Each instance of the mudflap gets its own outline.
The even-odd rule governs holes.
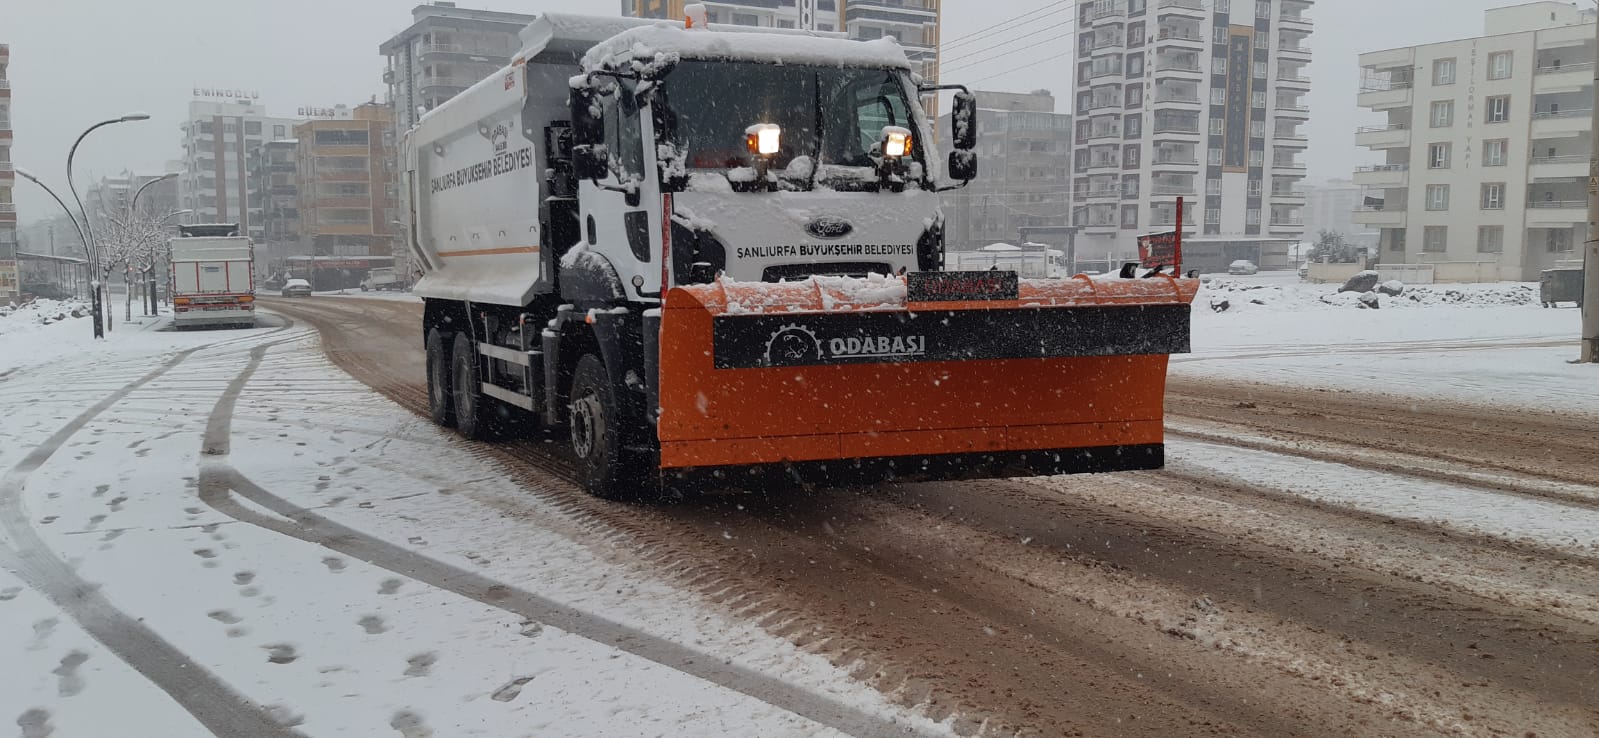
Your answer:
[[[1085,278],[1022,284],[1018,299],[961,303],[898,303],[876,296],[862,305],[858,291],[829,294],[826,285],[722,283],[670,290],[660,327],[659,412],[660,465],[664,475],[738,487],[784,482],[824,485],[891,480],[980,478],[1153,469],[1162,467],[1164,390],[1169,354],[1189,352],[1189,310],[1198,282],[1171,278],[1097,282]]]

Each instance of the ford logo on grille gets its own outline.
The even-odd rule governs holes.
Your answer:
[[[853,224],[841,218],[827,216],[823,216],[812,221],[806,225],[806,231],[817,238],[834,239],[845,237],[853,231]]]

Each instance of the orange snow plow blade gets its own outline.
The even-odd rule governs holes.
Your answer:
[[[1168,355],[1189,351],[1189,307],[1198,289],[1198,281],[1161,275],[1144,280],[1019,280],[1002,299],[972,299],[957,288],[955,299],[907,300],[905,278],[817,278],[788,284],[723,282],[671,289],[660,317],[658,431],[662,472],[690,478],[704,472],[733,484],[763,475],[828,484],[889,479],[946,479],[1150,469],[1163,466],[1163,401]]]

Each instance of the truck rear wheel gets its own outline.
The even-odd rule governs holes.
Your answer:
[[[568,412],[571,444],[577,459],[580,481],[588,492],[598,497],[611,500],[635,500],[647,496],[645,460],[625,449],[623,422],[614,389],[608,380],[603,361],[590,353],[580,358],[575,368]]]
[[[451,354],[447,352],[442,334],[434,327],[428,331],[425,343],[427,384],[431,417],[434,423],[440,426],[449,427],[455,424],[452,395],[453,389],[449,375],[449,369],[451,362]]]
[[[488,399],[481,392],[478,352],[471,338],[464,333],[457,333],[454,338],[451,367],[453,406],[456,427],[464,437],[470,440],[487,440],[491,437],[492,409],[487,407]]]

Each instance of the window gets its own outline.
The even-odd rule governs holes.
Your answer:
[[[1456,60],[1452,58],[1436,60],[1433,64],[1433,85],[1438,86],[1455,84],[1455,78]]]
[[[1512,73],[1512,52],[1502,52],[1490,53],[1488,60],[1488,80],[1499,80],[1508,79]]]
[[[1258,120],[1251,123],[1251,136],[1255,138],[1264,138],[1266,134],[1266,122]]]
[[[1142,135],[1142,114],[1132,114],[1125,116],[1123,126],[1124,138],[1128,140],[1133,140],[1140,139]]]
[[[1267,106],[1267,95],[1265,91],[1257,90],[1252,93],[1252,108],[1263,109]],[[1291,108],[1299,106],[1291,103],[1283,107]]]
[[[1402,229],[1385,229],[1385,233],[1389,236],[1388,240],[1389,250],[1396,252],[1404,252],[1406,247],[1406,231]]]
[[[1271,3],[1266,0],[1257,0],[1256,14],[1257,18],[1269,18],[1271,14]]]
[[[1215,225],[1221,223],[1221,210],[1218,208],[1206,208],[1205,223],[1208,225]]]
[[[1217,136],[1224,135],[1225,131],[1225,120],[1222,118],[1211,118],[1209,121],[1209,131],[1210,135]]]
[[[1510,96],[1495,96],[1486,99],[1486,107],[1485,122],[1490,123],[1502,123],[1509,120]]]
[[[1486,140],[1484,144],[1483,166],[1506,166],[1506,153],[1508,141],[1506,139]]]
[[[1130,229],[1138,227],[1138,220],[1139,206],[1135,205],[1123,205],[1121,211],[1121,227]]]
[[[1247,193],[1249,197],[1260,197],[1262,194],[1262,180],[1254,179],[1248,181]]]
[[[1123,158],[1123,162],[1124,168],[1138,168],[1141,164],[1141,148],[1137,145],[1129,145],[1124,147]]]
[[[1128,84],[1125,89],[1125,107],[1130,109],[1141,107],[1143,102],[1143,88],[1142,84]]]
[[[1503,249],[1504,230],[1503,226],[1481,226],[1478,230],[1478,253],[1500,253]]]
[[[1482,185],[1481,209],[1486,210],[1501,210],[1505,208],[1504,196],[1505,192],[1505,183],[1486,183]]]
[[[1454,103],[1453,99],[1445,101],[1436,101],[1431,104],[1431,127],[1435,128],[1448,127],[1453,125]]]
[[[1222,195],[1223,189],[1222,180],[1218,179],[1208,179],[1206,183],[1206,189],[1207,195],[1218,196]]]
[[[1431,211],[1444,211],[1449,209],[1449,185],[1428,185],[1426,189],[1426,210]]]
[[[1259,226],[1261,221],[1261,211],[1258,209],[1250,209],[1246,211],[1246,225]]]
[[[795,22],[791,20],[780,19],[776,21],[776,27],[783,29],[791,29],[795,28]]]
[[[1223,56],[1217,56],[1213,58],[1212,73],[1218,75],[1225,75],[1227,72],[1227,58]]]
[[[1211,105],[1226,105],[1226,90],[1223,88],[1212,88],[1211,95]]]
[[[1268,77],[1268,66],[1266,62],[1262,61],[1256,61],[1253,66],[1253,77],[1261,79]]]
[[[1128,12],[1131,14],[1135,14],[1144,12],[1146,8],[1145,0],[1128,0]]]
[[[1433,143],[1429,147],[1428,165],[1430,169],[1446,169],[1450,167],[1451,144],[1447,143]]]
[[[1140,22],[1128,25],[1127,45],[1131,47],[1142,46],[1145,42],[1145,24]]]
[[[282,125],[273,125],[273,135],[274,139],[279,139],[286,136],[286,126]]]
[[[1126,76],[1135,78],[1142,77],[1144,73],[1144,56],[1140,53],[1134,53],[1126,56],[1125,64]]]
[[[1229,42],[1229,30],[1227,26],[1216,26],[1213,31],[1213,40],[1215,44],[1224,45]]]
[[[262,123],[258,121],[245,121],[245,131],[246,135],[260,135],[262,132]]]
[[[1122,180],[1122,194],[1124,198],[1137,198],[1140,194],[1140,177],[1137,175],[1125,175]]]
[[[1424,238],[1423,251],[1431,253],[1442,253],[1447,251],[1447,226],[1425,226],[1424,231]]]
[[[1546,250],[1550,253],[1555,253],[1572,251],[1574,240],[1572,237],[1573,231],[1569,230],[1563,230],[1551,229],[1546,232]]]
[[[1264,150],[1251,150],[1249,153],[1249,166],[1254,167],[1259,167],[1264,166]]]
[[[1208,150],[1208,164],[1212,166],[1220,166],[1222,163],[1222,149],[1212,148]]]

